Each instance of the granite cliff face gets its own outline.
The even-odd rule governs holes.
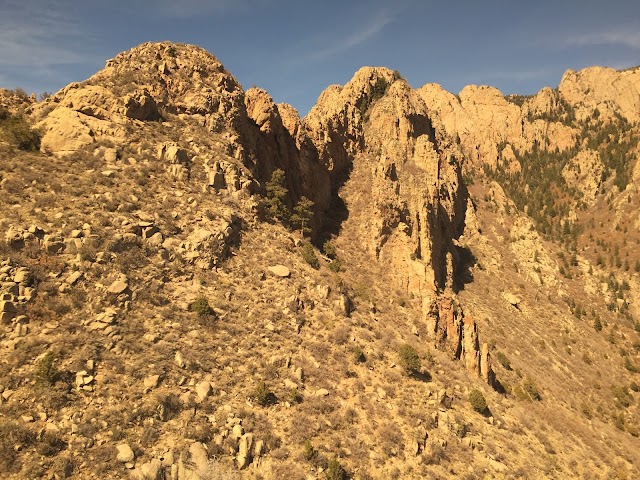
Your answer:
[[[453,357],[464,359],[470,371],[480,372],[480,355],[475,323],[470,316],[464,324],[451,321],[437,322],[441,311],[433,305],[451,305],[451,296],[464,281],[465,260],[458,242],[468,224],[473,225],[474,212],[461,177],[461,151],[448,139],[441,125],[434,126],[424,101],[405,81],[388,69],[365,67],[357,72],[352,80],[343,87],[331,86],[320,96],[318,103],[304,120],[323,162],[335,180],[343,184],[338,191],[350,214],[343,226],[346,236],[361,244],[372,258],[390,272],[391,281],[409,295],[421,299],[423,306],[423,321],[431,325],[432,340],[439,344],[446,339],[452,346]],[[458,307],[456,318],[463,318],[462,307]],[[488,357],[486,371],[492,370]]]
[[[316,226],[320,228],[336,197],[341,197],[354,212],[356,239],[381,263],[392,271],[395,282],[409,293],[423,299],[425,316],[433,316],[429,307],[441,293],[458,288],[464,267],[456,242],[464,233],[467,215],[474,216],[461,175],[462,152],[450,139],[442,123],[434,126],[423,93],[414,90],[390,69],[364,67],[343,87],[333,85],[324,91],[310,112],[302,121],[292,107],[275,103],[266,91],[254,88],[246,92],[213,56],[196,47],[165,44],[144,44],[107,61],[106,68],[84,82],[70,85],[53,96],[35,112],[45,133],[42,142],[43,150],[63,155],[87,147],[99,140],[124,143],[128,131],[158,125],[164,115],[173,115],[194,130],[188,140],[179,139],[169,154],[166,146],[160,146],[156,157],[169,162],[168,168],[177,178],[186,178],[200,158],[208,174],[208,185],[219,191],[220,186],[233,185],[227,190],[251,190],[252,181],[261,185],[277,167],[285,171],[291,206],[303,195],[315,202]],[[198,128],[217,135],[218,148],[226,153],[220,159],[213,147],[201,144],[195,134]],[[451,331],[440,335],[464,344],[464,330]],[[355,198],[340,193],[342,187],[349,193],[351,183],[365,187]],[[457,356],[478,357],[477,340],[472,353],[456,348]],[[243,179],[242,168],[250,170],[252,178]],[[479,371],[479,361],[473,361],[472,369]],[[366,200],[360,207],[357,199]]]
[[[577,72],[568,69],[557,89],[543,88],[538,94],[528,97],[505,97],[496,87],[468,85],[456,96],[436,84],[428,84],[418,89],[433,116],[441,120],[448,135],[459,143],[466,156],[473,163],[480,164],[485,163],[493,167],[500,161],[511,162],[511,155],[504,155],[504,147],[511,148],[524,152],[530,151],[534,146],[550,150],[566,150],[574,146],[579,135],[579,129],[571,123],[572,119],[583,121],[596,115],[604,119],[612,119],[618,115],[631,122],[638,120],[640,108],[640,70],[617,71],[610,68],[593,67]]]

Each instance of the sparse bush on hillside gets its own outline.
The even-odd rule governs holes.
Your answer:
[[[336,259],[330,262],[328,266],[329,269],[334,272],[337,273],[343,270],[343,265],[342,261],[338,258],[336,258]]]
[[[337,258],[337,250],[334,243],[332,241],[328,240],[323,244],[323,245],[322,249],[324,254],[329,258],[333,260],[333,259]]]
[[[304,459],[310,462],[312,462],[317,458],[318,454],[317,450],[314,448],[310,440],[306,440],[303,446],[303,450],[302,454]]]
[[[418,353],[415,348],[408,344],[404,344],[398,349],[399,360],[400,366],[410,373],[415,373],[420,371],[421,367],[421,361]]]
[[[301,253],[303,258],[309,265],[315,269],[319,269],[320,265],[319,261],[312,246],[309,242],[305,242],[302,247]]]
[[[288,399],[289,403],[293,405],[301,403],[303,401],[303,397],[297,389],[293,388],[291,390],[290,388],[288,395]]]
[[[531,378],[527,377],[522,384],[518,385],[513,389],[513,393],[521,400],[532,401],[540,401],[542,398],[537,387]]]
[[[39,438],[39,440],[36,445],[36,449],[39,454],[50,457],[55,455],[67,447],[67,443],[60,437],[56,433],[45,430]]]
[[[35,377],[36,375],[36,381],[41,384],[50,385],[54,384],[58,376],[58,372],[55,364],[56,360],[53,352],[49,351],[40,359],[39,358],[36,368]]]
[[[183,404],[179,397],[173,393],[159,393],[152,399],[149,411],[149,416],[155,415],[161,421],[167,421],[176,417],[181,411],[183,407]]]
[[[509,359],[503,352],[499,351],[495,353],[495,356],[499,363],[507,370],[512,370],[512,367]]]
[[[362,363],[366,362],[366,357],[363,350],[360,346],[355,346],[352,351],[353,353],[354,362],[357,363]]]
[[[468,400],[471,405],[473,409],[480,413],[483,413],[487,411],[488,407],[486,400],[482,392],[477,389],[473,389],[468,396]]]
[[[629,391],[627,387],[621,386],[612,386],[612,394],[614,399],[616,403],[617,408],[627,408],[632,405],[633,401],[633,397]]]
[[[327,480],[347,480],[348,476],[346,471],[337,459],[333,458],[334,459],[329,460],[327,468],[324,474],[324,478]]]
[[[257,386],[252,395],[252,397],[258,405],[265,407],[271,405],[275,404],[277,400],[273,392],[268,387],[265,382],[260,382]]]
[[[36,439],[34,433],[26,427],[15,422],[8,421],[4,418],[0,420],[0,467],[4,473],[14,473],[20,471],[22,464],[19,460],[17,445],[24,449],[32,445]]]
[[[199,296],[196,300],[189,305],[189,311],[196,313],[201,316],[209,315],[213,315],[214,312],[209,303],[207,298],[203,296]]]
[[[31,128],[27,122],[23,117],[11,115],[7,110],[0,108],[0,140],[4,140],[21,150],[30,151],[34,151],[39,150],[41,137],[40,132]]]
[[[340,272],[343,268],[343,264],[341,260],[338,256],[336,246],[329,240],[324,243],[323,248],[323,252],[326,256],[332,260],[327,267],[334,272]]]
[[[597,315],[594,321],[594,329],[598,332],[602,331],[603,327],[600,319]]]
[[[581,411],[583,414],[587,419],[591,419],[593,416],[593,410],[591,405],[590,402],[584,401],[583,400],[580,407]]]

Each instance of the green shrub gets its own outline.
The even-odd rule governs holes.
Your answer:
[[[37,362],[35,375],[37,383],[47,385],[53,385],[57,379],[58,375],[58,372],[55,364],[56,360],[53,352],[49,351]]]
[[[21,150],[30,151],[39,150],[41,137],[39,132],[32,129],[24,118],[17,116],[13,116],[5,110],[0,115],[0,137],[4,138],[7,142]]]
[[[203,296],[199,296],[196,300],[189,305],[189,311],[196,313],[201,316],[209,315],[213,315],[214,312],[209,303],[207,298]]]
[[[477,389],[473,389],[468,396],[468,400],[471,405],[473,409],[480,413],[483,413],[487,411],[488,407],[486,400],[482,392]]]
[[[288,399],[288,400],[290,404],[297,404],[302,403],[303,399],[303,397],[297,389],[293,388],[289,390]]]
[[[329,262],[328,268],[332,271],[336,273],[337,273],[341,271],[343,266],[342,262],[339,258],[335,258],[330,264]]]
[[[265,407],[276,403],[276,397],[266,384],[265,382],[260,382],[254,391],[252,396],[258,405]]]
[[[535,384],[531,378],[527,377],[524,382],[520,385],[516,386],[513,391],[514,393],[519,399],[529,401],[540,401],[542,398]]]
[[[599,317],[597,315],[594,321],[594,329],[599,332],[602,331],[603,327]]]
[[[325,480],[347,480],[348,476],[346,470],[342,466],[338,460],[334,458],[334,459],[329,460],[327,468],[325,472]]]
[[[400,347],[398,351],[399,359],[400,366],[408,372],[412,373],[419,372],[421,368],[421,361],[418,353],[415,348],[408,344],[405,344]]]
[[[512,368],[509,358],[503,353],[499,351],[497,352],[496,352],[495,356],[499,363],[507,370],[511,370]]]
[[[312,462],[317,458],[318,454],[318,453],[313,446],[310,440],[306,440],[303,447],[303,458],[308,461]]]
[[[366,357],[364,353],[364,352],[360,346],[355,346],[353,349],[354,362],[357,363],[362,363],[366,362]]]
[[[309,242],[305,242],[302,247],[302,252],[301,250],[302,257],[311,267],[315,269],[319,269],[320,265],[319,261],[312,246]]]
[[[337,250],[334,243],[329,240],[327,240],[323,245],[323,253],[329,258],[333,260],[337,258]]]

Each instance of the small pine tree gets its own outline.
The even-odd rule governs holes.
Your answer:
[[[314,202],[303,195],[293,209],[294,212],[291,216],[291,223],[295,228],[299,228],[303,237],[311,231],[310,225],[314,215],[313,208]]]
[[[286,205],[286,198],[288,191],[285,186],[285,172],[281,169],[277,169],[273,171],[271,178],[267,183],[265,187],[266,193],[266,198],[263,199],[263,207],[265,215],[269,221],[289,221],[289,211]]]
[[[594,321],[594,329],[599,332],[602,331],[603,327],[599,317],[597,315]]]

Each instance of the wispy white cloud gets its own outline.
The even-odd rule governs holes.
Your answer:
[[[327,47],[311,52],[307,57],[314,60],[323,60],[340,54],[365,43],[383,30],[384,28],[395,20],[395,15],[386,10],[381,10],[367,22],[354,32],[335,40]]]
[[[86,34],[77,23],[74,23],[70,14],[74,9],[74,2],[70,0],[54,0],[50,1],[34,0],[4,0],[0,12],[0,63],[6,67],[26,67],[31,66],[39,68],[57,65],[81,63],[87,59],[77,51],[78,45],[86,44]]]
[[[636,49],[640,49],[640,31],[636,28],[623,27],[619,28],[611,29],[595,32],[590,32],[585,34],[573,35],[566,40],[566,44],[570,46],[592,46],[601,45],[624,46]]]

